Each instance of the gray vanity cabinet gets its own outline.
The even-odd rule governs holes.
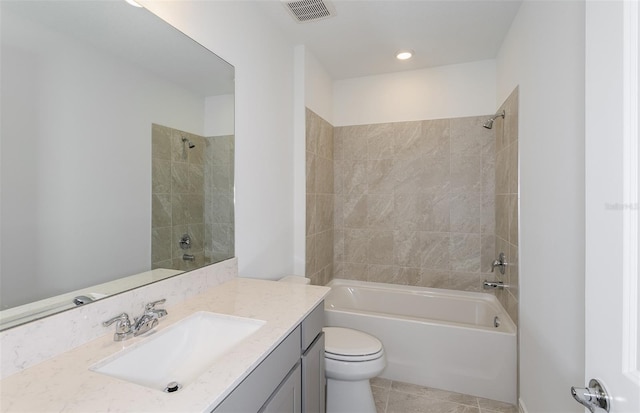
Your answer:
[[[212,413],[325,413],[324,341],[322,329],[324,323],[324,304],[322,301],[303,321],[237,387],[214,409]]]
[[[297,363],[295,368],[291,371],[287,377],[280,385],[272,395],[265,405],[261,408],[260,413],[301,413],[302,409],[301,395],[302,393],[301,370],[300,363]]]
[[[302,323],[302,356],[301,360],[302,374],[302,411],[306,413],[325,413],[325,405],[326,381],[324,363],[324,333],[321,331],[324,324],[324,305],[320,304]]]

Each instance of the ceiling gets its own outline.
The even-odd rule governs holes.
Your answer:
[[[263,15],[274,23],[296,44],[303,44],[321,63],[334,80],[433,67],[495,58],[520,5],[522,0],[363,0],[331,0],[337,15],[326,19],[303,23],[296,23],[279,0],[257,1]],[[400,49],[413,49],[416,55],[408,61],[398,61],[395,57],[395,52]]]

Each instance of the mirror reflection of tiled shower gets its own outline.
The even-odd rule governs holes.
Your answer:
[[[189,270],[234,256],[233,235],[233,136],[205,137],[159,125],[153,124],[152,132],[152,268],[169,268],[179,270]]]
[[[507,263],[504,274],[496,271],[495,276],[509,287],[496,291],[496,295],[514,322],[518,324],[519,270],[518,224],[519,208],[518,149],[518,101],[519,93],[517,87],[499,108],[497,113],[505,113],[505,117],[496,120],[494,126],[496,142],[495,147],[496,155],[495,178],[495,247],[496,255],[503,251]]]

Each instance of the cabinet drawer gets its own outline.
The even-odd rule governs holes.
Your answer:
[[[301,346],[302,352],[309,347],[320,333],[324,325],[324,301],[322,301],[304,320],[301,325],[302,329]]]

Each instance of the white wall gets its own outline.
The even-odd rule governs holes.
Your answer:
[[[494,59],[463,64],[443,66],[433,68],[341,80],[334,82],[333,126],[338,126],[459,117],[491,114],[496,108],[496,76]]]
[[[214,136],[220,136],[233,135],[235,122],[234,116],[235,102],[235,98],[233,94],[213,96],[205,98],[204,131],[203,136],[209,137]]]
[[[36,26],[3,10],[2,107],[2,238],[1,263],[3,307],[16,305],[148,270],[151,262],[151,126],[154,122],[200,134],[203,128],[204,100],[176,86],[120,60],[101,54],[77,41]]]
[[[305,106],[310,109],[331,124],[333,124],[333,108],[334,104],[333,95],[333,80],[328,73],[314,55],[306,50],[305,57]]]
[[[235,66],[236,92],[235,130],[236,168],[235,178],[236,194],[236,254],[239,260],[239,275],[272,279],[293,271],[293,202],[294,177],[293,152],[294,47],[249,3],[234,1],[216,1],[212,2],[194,1],[166,2],[140,1],[152,11]]]
[[[569,393],[570,386],[584,382],[584,119],[584,2],[547,2],[524,1],[497,58],[497,102],[501,102],[519,84],[520,223],[520,397],[529,412],[583,412],[583,408],[572,399]]]

